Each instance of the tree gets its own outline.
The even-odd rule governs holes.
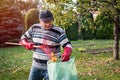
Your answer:
[[[24,1],[20,0],[13,0],[17,2],[16,3],[19,7],[23,14],[24,16],[27,12],[27,11],[33,8],[37,8],[38,1],[37,3],[37,1],[33,2],[33,0]]]
[[[84,17],[81,17],[80,22],[80,38],[84,40],[91,39],[95,39],[96,38],[95,35],[96,31],[96,27],[95,26],[94,28],[95,24],[92,13],[89,12],[85,14]]]
[[[118,60],[119,58],[119,21],[120,17],[119,19],[120,13],[120,1],[118,0],[89,0],[91,1],[86,0],[82,1],[84,0],[77,0],[77,4],[78,8],[77,6],[78,11],[77,9],[78,13],[79,11],[80,17],[83,17],[81,16],[89,12],[99,11],[103,13],[107,16],[110,18],[108,19],[111,19],[113,23],[114,27],[114,42],[113,51],[113,55],[114,59]]]
[[[39,10],[34,8],[32,9],[31,9],[26,13],[25,20],[25,30],[26,30],[31,26],[36,23],[39,23],[39,17],[38,19],[39,14]]]
[[[108,19],[110,18],[103,13],[99,13],[101,14],[97,15],[95,22],[96,26],[96,39],[113,39],[113,21],[110,19]],[[109,13],[108,12],[108,14],[109,14]]]
[[[23,17],[18,6],[19,5],[13,4],[14,2],[14,0],[8,1],[10,0],[5,0],[2,2],[0,2],[1,3],[0,6],[1,6],[0,9],[0,44],[4,44],[5,40],[6,41],[12,40],[17,41],[15,40],[20,38],[21,34],[23,34],[24,29],[23,24],[24,24],[23,19]]]

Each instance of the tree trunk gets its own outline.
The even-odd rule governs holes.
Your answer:
[[[113,56],[115,60],[118,60],[119,58],[119,16],[115,16],[114,22],[115,20],[114,25],[114,41],[113,52]]]

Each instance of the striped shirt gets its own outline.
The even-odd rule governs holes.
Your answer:
[[[45,44],[43,45],[48,45],[48,47],[50,51],[51,52],[55,53],[58,58],[60,55],[60,46],[64,47],[63,48],[68,45],[71,47],[72,47],[70,42],[67,37],[63,29],[59,27],[53,25],[51,29],[47,30],[45,29],[38,23],[39,24],[35,24],[31,26],[28,30],[29,31],[27,31],[22,35],[21,39],[25,39],[24,38],[31,40],[35,45],[40,45]],[[49,56],[42,50],[39,48],[34,48],[33,51],[33,58],[43,60],[43,62],[49,60]],[[45,63],[40,63],[42,64],[35,62],[37,61],[33,60],[33,66],[36,67],[44,69],[46,69],[45,65],[46,67]],[[46,50],[48,50],[47,47]]]

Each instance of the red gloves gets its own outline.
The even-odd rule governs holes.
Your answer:
[[[63,54],[62,55],[62,62],[69,61],[72,51],[73,50],[69,47],[65,47],[64,50]]]
[[[19,41],[19,45],[20,44],[25,47],[25,48],[29,50],[33,49],[33,43],[28,42],[27,39],[21,39],[23,40]]]

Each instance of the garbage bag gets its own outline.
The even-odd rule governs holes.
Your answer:
[[[75,58],[74,57],[72,58],[67,62],[63,62],[59,61],[55,62],[49,61],[47,62],[47,66],[49,78],[51,80],[78,80],[77,72],[75,64],[74,60],[75,62]]]

